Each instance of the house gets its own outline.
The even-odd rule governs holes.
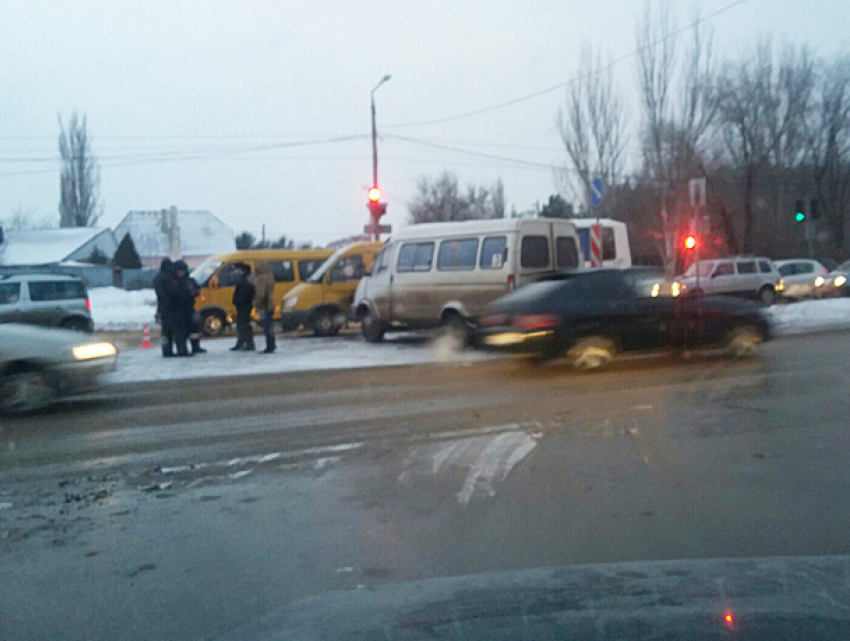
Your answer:
[[[179,210],[175,207],[156,211],[130,211],[115,229],[114,236],[120,242],[129,233],[144,266],[157,268],[163,258],[183,259],[192,269],[213,254],[236,251],[234,231],[210,212],[203,210]]]
[[[111,230],[106,228],[74,227],[37,230],[10,230],[0,234],[0,267],[43,266],[62,263],[83,262],[90,258],[96,250],[108,259],[112,258],[117,248],[116,240]]]

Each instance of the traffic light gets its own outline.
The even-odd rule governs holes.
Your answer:
[[[805,221],[806,217],[805,202],[802,200],[797,200],[795,206],[795,220],[797,223],[801,223]]]
[[[379,218],[386,213],[387,205],[388,204],[380,202],[381,194],[380,189],[374,185],[368,191],[368,200],[369,198],[368,206],[371,216],[375,219]]]
[[[692,233],[685,238],[684,245],[686,250],[692,250],[696,248],[697,242],[696,238]]]

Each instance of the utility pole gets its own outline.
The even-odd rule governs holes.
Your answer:
[[[386,74],[373,89],[370,94],[371,110],[372,140],[373,170],[373,176],[372,185],[370,189],[370,235],[374,241],[380,240],[379,220],[380,216],[387,207],[383,203],[383,210],[379,214],[377,206],[380,195],[378,184],[378,166],[377,139],[375,93],[383,84],[391,79],[390,75]],[[372,194],[377,194],[378,198],[372,199]]]

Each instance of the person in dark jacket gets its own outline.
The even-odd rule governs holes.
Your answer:
[[[196,280],[187,274],[186,280],[188,288],[192,298],[192,308],[190,317],[188,333],[193,355],[207,353],[207,350],[203,349],[200,344],[201,336],[201,320],[199,312],[195,308],[195,301],[200,294],[201,289]]]
[[[241,263],[236,266],[241,273],[235,286],[232,302],[236,309],[236,319],[238,340],[236,344],[230,351],[255,351],[253,331],[251,324],[251,312],[256,289],[249,279],[251,268],[246,263]]]
[[[176,282],[172,298],[174,326],[174,339],[177,355],[183,357],[192,355],[187,346],[187,340],[191,331],[194,311],[194,297],[189,280],[187,264],[180,259],[174,263]]]
[[[172,357],[174,353],[174,319],[173,298],[176,287],[176,277],[172,261],[168,258],[162,260],[159,273],[155,276],[153,284],[157,299],[157,314],[161,328],[161,344],[163,357]]]

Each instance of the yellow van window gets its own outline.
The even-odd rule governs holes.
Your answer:
[[[298,263],[298,269],[300,280],[307,281],[316,271],[323,264],[324,260],[300,260]]]
[[[237,270],[236,265],[232,263],[228,263],[221,268],[217,275],[219,287],[230,287],[235,286],[241,273]]]
[[[294,269],[291,261],[269,261],[268,266],[271,273],[273,274],[275,282],[290,282],[294,281]]]
[[[335,264],[331,271],[329,279],[330,283],[346,282],[362,278],[364,264],[362,255],[353,255],[341,259]]]

